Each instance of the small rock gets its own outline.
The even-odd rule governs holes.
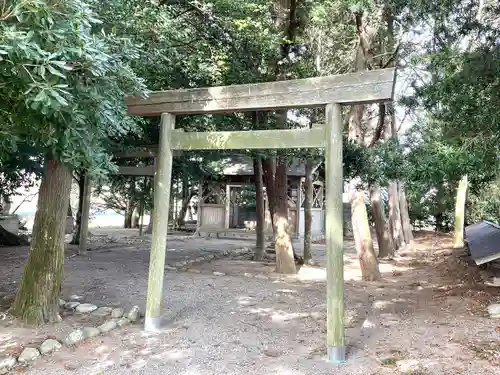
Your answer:
[[[44,355],[57,350],[61,348],[62,344],[58,341],[53,339],[47,339],[41,344],[40,348],[39,348],[42,355]]]
[[[492,304],[488,306],[488,312],[492,318],[500,318],[500,304]]]
[[[59,299],[59,305],[60,307],[64,307],[66,303],[67,302],[61,299]]]
[[[83,330],[83,335],[85,339],[93,337],[98,336],[101,332],[98,328],[92,327],[84,327]]]
[[[70,296],[70,300],[79,300],[83,298],[82,296],[75,295],[71,295],[73,296]]]
[[[119,327],[123,327],[129,324],[130,324],[130,320],[124,317],[120,318],[117,322],[117,324]]]
[[[190,268],[189,270],[188,268],[188,272],[193,273],[200,274],[201,272],[201,270],[197,269]]]
[[[71,301],[73,302],[68,302],[63,306],[67,309],[73,310],[74,309],[81,304],[79,303],[81,302]]]
[[[131,322],[135,322],[139,318],[140,310],[138,306],[133,306],[129,312],[128,311],[127,317]]]
[[[122,317],[124,313],[124,310],[121,308],[114,308],[111,313],[111,317],[117,319]]]
[[[215,276],[225,276],[226,274],[222,272],[220,272],[214,271],[213,274]]]
[[[67,335],[63,340],[64,344],[67,345],[74,345],[79,342],[84,340],[85,338],[82,329],[76,329]]]
[[[382,310],[388,307],[391,303],[390,301],[380,300],[375,300],[372,305],[374,309]]]
[[[92,312],[92,315],[102,317],[109,315],[110,315],[113,309],[114,308],[108,307],[101,307]]]
[[[85,304],[80,304],[76,307],[75,311],[81,313],[90,313],[96,310],[97,310],[98,307],[97,306],[92,304],[84,303]]]
[[[117,324],[116,320],[109,320],[97,328],[101,331],[99,332],[105,333],[110,331],[116,329],[118,325]]]
[[[40,353],[37,348],[30,347],[26,347],[22,352],[18,359],[19,363],[27,363],[32,361],[39,357],[40,357]]]
[[[16,365],[17,361],[16,357],[12,356],[7,356],[9,357],[5,357],[0,360],[0,374],[6,374],[10,369]]]
[[[172,266],[165,266],[165,270],[173,271],[177,271],[177,268]]]
[[[269,357],[278,357],[282,354],[281,353],[279,350],[275,349],[266,349],[265,351],[264,349],[264,354]]]
[[[368,319],[364,319],[366,320],[364,321],[362,327],[366,329],[376,328],[376,324]]]

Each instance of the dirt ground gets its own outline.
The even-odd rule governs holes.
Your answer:
[[[302,266],[295,277],[283,277],[274,273],[272,263],[255,263],[245,257],[212,261],[193,266],[186,272],[166,271],[164,305],[164,331],[153,334],[143,333],[140,325],[127,327],[37,360],[32,367],[23,371],[28,374],[172,374],[192,375],[231,374],[267,375],[376,374],[449,375],[453,374],[490,375],[500,374],[500,321],[489,318],[486,313],[486,305],[500,300],[500,288],[484,286],[480,281],[479,270],[468,264],[463,252],[449,250],[451,242],[447,236],[421,232],[414,247],[401,251],[394,260],[381,262],[382,281],[374,283],[361,281],[359,268],[352,242],[345,240],[345,284],[347,363],[334,368],[325,361],[326,324],[325,247],[319,243],[313,246],[313,255],[319,266]],[[94,251],[87,257],[72,257],[74,249],[68,247],[64,295],[78,294],[87,302],[110,306],[145,306],[149,240],[133,238],[123,233],[112,238],[105,236],[94,238]],[[80,317],[67,317],[58,325],[35,329],[24,328],[5,315],[0,322],[0,350],[3,354],[19,351],[23,345],[37,344],[48,336],[58,337],[73,326],[99,323]],[[7,306],[15,291],[27,253],[27,248],[0,248],[2,255],[0,270],[3,305]],[[177,257],[197,257],[199,251],[216,251],[250,245],[248,241],[223,240],[175,237],[169,242],[167,256],[177,251]]]

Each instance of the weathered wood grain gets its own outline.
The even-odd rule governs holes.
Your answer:
[[[327,133],[325,155],[326,179],[326,228],[325,232],[327,259],[327,338],[328,360],[334,363],[339,363],[345,361],[344,313],[344,272],[343,249],[343,170],[342,141],[343,131],[342,126],[341,109],[339,104],[329,104],[326,108]]]
[[[172,133],[171,148],[174,150],[189,150],[244,149],[271,149],[294,148],[320,148],[325,146],[325,127],[314,127],[310,129],[274,130],[240,131],[216,132],[178,132],[176,131]]]
[[[175,116],[171,114],[166,113],[162,115],[160,134],[160,143],[159,148],[160,156],[157,160],[156,167],[154,195],[153,225],[152,240],[150,254],[150,258],[145,318],[145,331],[155,331],[160,328],[161,318],[161,307],[163,299],[164,279],[167,238],[170,195],[172,163],[172,154],[169,144],[170,135],[175,125]]]
[[[168,112],[176,114],[195,114],[278,109],[282,108],[311,107],[325,105],[329,103],[354,104],[369,103],[392,100],[394,92],[395,74],[395,68],[378,70],[340,75],[294,80],[205,88],[201,88],[153,92],[147,97],[126,97],[125,101],[130,115],[151,116],[156,116],[164,112]]]

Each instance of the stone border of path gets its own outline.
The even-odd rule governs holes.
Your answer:
[[[179,271],[184,271],[188,266],[199,263],[215,260],[223,259],[227,257],[231,258],[252,253],[255,251],[252,247],[243,247],[228,251],[224,251],[217,254],[210,254],[193,259],[177,262],[171,265],[164,266],[166,270]]]
[[[5,374],[19,366],[26,366],[42,356],[47,355],[62,348],[64,346],[72,346],[87,339],[103,334],[107,333],[115,329],[123,327],[138,320],[140,316],[140,310],[138,306],[133,306],[126,315],[122,308],[100,307],[92,304],[75,301],[66,302],[60,298],[59,305],[61,308],[83,314],[87,313],[96,316],[103,317],[110,316],[110,319],[98,327],[86,327],[74,329],[60,340],[50,338],[45,340],[39,347],[25,347],[19,356],[8,356],[0,359],[0,374]],[[185,271],[189,271],[186,267],[191,265],[208,261],[222,259],[227,257],[231,258],[253,253],[254,250],[250,247],[243,247],[228,251],[224,251],[218,254],[211,254],[188,260],[174,263],[173,266],[165,266],[165,270]],[[226,275],[223,273],[213,272],[214,275]]]
[[[90,314],[99,317],[111,317],[106,322],[97,327],[86,327],[74,329],[62,338],[58,340],[51,338],[46,339],[39,347],[25,347],[19,356],[7,356],[0,360],[0,374],[5,374],[17,367],[23,367],[32,363],[43,355],[47,355],[60,349],[64,346],[73,346],[87,339],[103,334],[105,334],[115,329],[120,328],[132,323],[137,322],[140,317],[140,310],[138,306],[134,306],[126,313],[122,308],[100,307],[92,304],[73,301],[67,302],[61,299],[59,299],[59,306],[64,309],[83,314]]]

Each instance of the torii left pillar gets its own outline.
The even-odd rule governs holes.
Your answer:
[[[150,254],[150,260],[148,280],[148,289],[146,305],[145,322],[145,331],[156,331],[160,329],[161,323],[161,307],[163,298],[164,274],[166,254],[170,195],[172,162],[172,152],[170,144],[172,131],[175,126],[175,116],[169,113],[163,113],[161,117],[159,148],[159,152],[156,165],[155,176],[153,223],[152,243]]]

